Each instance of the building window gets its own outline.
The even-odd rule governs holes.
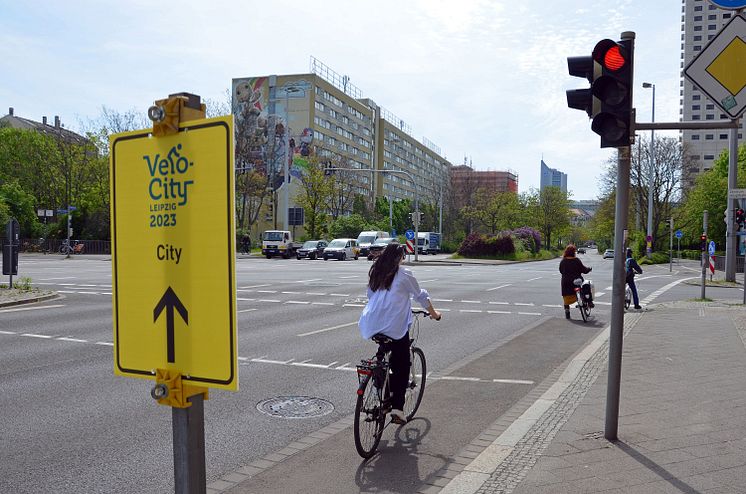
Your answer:
[[[702,6],[695,6],[694,9],[695,12],[701,12],[703,10]]]
[[[696,104],[698,105],[692,105],[692,111],[697,111],[701,109],[700,106],[701,105]]]
[[[696,45],[693,47],[693,51],[701,51],[701,47],[700,45]]]
[[[700,115],[692,115],[692,120],[701,120]]]
[[[732,16],[731,15],[730,13],[725,13],[727,14],[723,14],[723,19],[728,19]]]
[[[708,26],[708,30],[715,30],[717,29],[717,25],[713,24],[709,24]]]
[[[702,31],[702,26],[700,25],[694,26],[694,29],[693,29],[695,32]]]
[[[720,140],[727,140],[728,138],[728,134],[720,134],[719,137]]]
[[[706,120],[714,120],[715,115],[713,114],[706,114]]]
[[[708,160],[712,160],[716,157],[714,155],[710,154],[706,154],[703,159]]]
[[[701,137],[697,134],[693,134],[691,137],[692,140],[699,140],[700,138]]]
[[[707,104],[706,106],[706,110],[714,110],[714,104]]]
[[[708,20],[712,21],[713,20],[717,20],[717,15],[715,14],[712,14],[708,15]]]
[[[692,100],[697,101],[701,99],[701,95],[697,94],[692,96]]]
[[[702,19],[704,18],[700,15],[696,15],[698,16],[694,16],[694,20],[695,22],[700,21],[704,20]]]
[[[712,134],[706,134],[705,136],[705,140],[712,140],[714,139],[714,135]]]
[[[696,41],[700,41],[702,40],[702,36],[700,35],[696,35],[695,37],[694,35],[693,41],[698,42]]]

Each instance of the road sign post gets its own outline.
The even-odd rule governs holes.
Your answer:
[[[20,228],[19,223],[15,218],[11,218],[6,226],[6,237],[7,243],[3,246],[2,257],[2,275],[9,275],[9,288],[13,288],[13,275],[18,275],[18,255],[20,244]]]
[[[110,139],[111,222],[114,347],[114,368],[117,375],[156,380],[150,396],[172,409],[175,492],[189,494],[206,492],[203,401],[207,398],[207,388],[238,390],[236,345],[233,126],[232,117],[204,119],[204,107],[198,96],[181,93],[159,101],[148,112],[154,128],[113,135]]]

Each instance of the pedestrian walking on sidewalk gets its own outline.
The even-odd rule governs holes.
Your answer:
[[[570,319],[570,305],[576,302],[577,298],[574,281],[575,279],[582,278],[582,274],[586,274],[591,272],[592,268],[584,266],[581,260],[576,257],[576,248],[573,244],[569,244],[564,251],[563,258],[560,262],[559,266],[559,270],[561,274],[561,293],[563,297],[564,310],[566,319]]]
[[[628,248],[626,252],[625,270],[626,272],[626,282],[629,287],[632,294],[634,306],[635,309],[642,309],[639,303],[639,298],[638,293],[634,279],[635,275],[643,273],[642,269],[633,257],[633,252],[631,248]]]

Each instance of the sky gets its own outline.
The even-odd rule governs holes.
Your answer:
[[[529,0],[509,2],[505,0],[321,0],[314,2],[279,0],[141,1],[34,1],[0,0],[0,117],[13,107],[16,115],[38,121],[58,115],[66,127],[76,131],[101,115],[103,106],[122,112],[134,109],[144,115],[153,101],[184,90],[215,101],[225,101],[233,77],[309,73],[311,55],[351,81],[362,93],[406,122],[417,140],[427,137],[453,165],[467,161],[477,170],[511,170],[518,173],[520,193],[539,186],[541,160],[567,174],[572,199],[597,199],[603,163],[616,156],[614,149],[601,149],[585,112],[567,108],[565,90],[588,87],[588,81],[568,75],[566,57],[590,55],[599,39],[619,40],[623,30],[636,32],[634,104],[639,122],[651,122],[652,90],[642,88],[643,81],[655,84],[655,121],[678,121],[681,50],[681,0]]]

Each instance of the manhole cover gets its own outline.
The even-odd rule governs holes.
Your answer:
[[[258,403],[256,407],[260,412],[276,417],[291,419],[299,419],[317,417],[331,413],[334,409],[333,404],[323,399],[304,396],[282,396],[265,400]]]

